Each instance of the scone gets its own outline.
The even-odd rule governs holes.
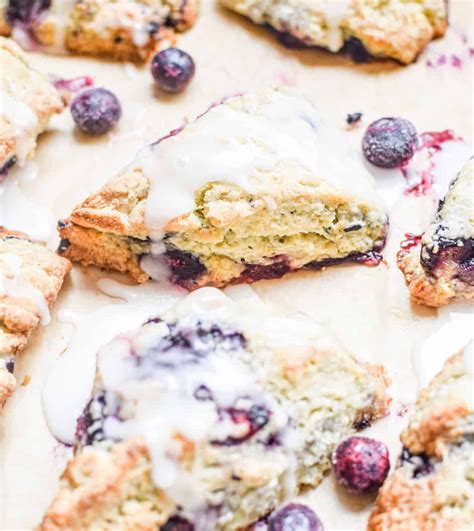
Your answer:
[[[58,92],[45,76],[33,69],[29,64],[27,56],[17,44],[10,39],[0,37],[0,180],[16,161],[20,166],[33,156],[35,150],[38,135],[45,130],[52,115],[61,112],[64,105]]]
[[[314,108],[308,101],[292,92],[272,90],[235,97],[211,108],[197,119],[140,152],[135,161],[100,190],[74,209],[69,219],[60,222],[59,229],[62,239],[59,252],[72,260],[126,273],[138,282],[167,279],[189,290],[208,285],[219,287],[232,283],[244,283],[266,278],[277,278],[297,269],[316,269],[344,261],[377,261],[374,253],[384,246],[387,228],[387,217],[374,191],[371,177],[338,133],[324,125]]]
[[[62,48],[74,53],[109,57],[119,60],[143,62],[154,52],[163,40],[174,42],[175,31],[183,31],[193,25],[198,12],[199,0],[79,0],[75,1],[63,0],[3,0],[3,20],[0,20],[0,31],[22,41],[33,47],[40,45],[49,48]]]
[[[152,319],[136,330],[121,334],[99,351],[96,379],[91,398],[77,424],[76,453],[64,472],[59,492],[44,517],[40,530],[114,530],[199,529],[203,531],[241,529],[269,513],[287,496],[293,495],[304,486],[316,486],[330,467],[332,450],[342,438],[386,413],[388,402],[386,391],[387,381],[382,367],[358,362],[310,319],[279,316],[259,300],[233,301],[216,288],[203,288],[189,295],[168,313]],[[172,527],[181,521],[184,527]]]
[[[413,62],[419,54],[432,39],[443,35],[448,23],[447,4],[446,0],[257,0],[219,0],[223,5],[249,18],[258,24],[271,26],[285,38],[302,45],[323,47],[333,52],[338,52],[345,46],[354,47],[359,55],[364,51],[372,56],[392,58],[406,64]]]
[[[420,395],[408,427],[401,436],[404,447],[397,468],[381,489],[368,525],[368,531],[398,531],[415,530],[432,531],[436,530],[457,531],[472,529],[474,518],[474,401],[473,388],[472,359],[467,361],[461,352],[447,361],[442,371]],[[464,355],[473,356],[472,349]]]
[[[49,322],[49,310],[56,299],[63,283],[64,278],[71,268],[70,262],[49,250],[42,244],[29,240],[26,235],[5,230],[0,227],[0,409],[15,389],[16,381],[13,373],[15,356],[25,348],[32,333],[38,326]]]
[[[410,246],[405,244],[405,248],[398,253],[398,265],[404,275],[412,298],[415,302],[433,307],[439,307],[451,302],[472,301],[474,297],[474,161],[472,157],[466,164],[453,182],[440,206],[435,218],[426,232]]]

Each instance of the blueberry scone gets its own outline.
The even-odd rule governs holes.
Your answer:
[[[464,352],[451,357],[446,363],[442,371],[420,395],[408,427],[401,436],[404,447],[397,468],[381,489],[368,525],[368,531],[443,530],[470,530],[474,521],[474,405],[472,364],[472,360],[464,357],[474,355],[470,346]]]
[[[311,320],[281,316],[258,300],[233,301],[216,288],[203,288],[191,294],[166,314],[150,320],[138,329],[120,335],[99,351],[96,379],[91,398],[77,424],[75,455],[64,472],[59,492],[44,517],[41,530],[114,530],[199,529],[204,531],[241,529],[269,513],[287,496],[293,495],[304,486],[316,486],[330,467],[332,451],[340,439],[386,413],[388,402],[386,391],[387,381],[382,367],[358,362]]]
[[[323,47],[333,52],[338,52],[345,46],[354,48],[354,53],[359,55],[364,52],[373,56],[392,58],[406,64],[413,62],[419,54],[432,39],[443,35],[447,26],[447,2],[442,0],[246,0],[219,0],[223,5],[249,18],[257,24],[270,26],[282,35],[282,39],[303,45]]]
[[[431,225],[418,242],[407,249],[402,249],[398,255],[398,265],[404,275],[412,298],[415,302],[429,306],[438,307],[454,301],[471,301],[474,297],[474,211],[473,207],[474,195],[474,159],[470,158],[451,185]]]
[[[109,57],[120,60],[143,62],[153,53],[163,40],[174,42],[174,31],[183,31],[193,25],[198,12],[199,0],[0,0],[0,6],[3,2],[3,20],[0,19],[0,31],[17,39],[31,47],[42,46],[52,49],[65,49],[74,53]]]
[[[47,78],[32,68],[26,55],[18,45],[10,39],[0,37],[0,179],[16,161],[21,165],[34,154],[38,135],[45,130],[52,115],[61,112],[64,105],[58,92]]]
[[[384,245],[388,219],[374,192],[370,176],[337,132],[324,125],[314,108],[306,99],[288,91],[268,90],[260,93],[235,97],[213,107],[197,119],[140,152],[135,161],[100,190],[74,209],[69,219],[60,222],[59,229],[62,239],[59,252],[71,260],[128,273],[136,282],[167,279],[189,290],[206,285],[221,287],[231,283],[244,283],[266,278],[277,278],[297,269],[316,269],[343,261],[371,261]]]
[[[15,356],[25,348],[31,334],[38,326],[49,322],[49,309],[56,299],[65,278],[71,267],[70,262],[49,250],[42,244],[28,239],[24,234],[8,231],[0,227],[0,408],[14,391],[16,383],[13,373]]]

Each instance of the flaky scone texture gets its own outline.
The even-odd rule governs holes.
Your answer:
[[[295,495],[303,486],[316,486],[331,465],[331,452],[341,439],[386,413],[389,400],[386,394],[387,379],[381,367],[358,362],[313,322],[274,314],[259,300],[233,302],[215,288],[203,288],[190,295],[173,310],[160,318],[151,319],[139,329],[122,334],[99,352],[97,376],[92,398],[78,422],[76,454],[63,475],[59,492],[46,513],[40,530],[157,530],[172,518],[180,518],[204,531],[217,529],[232,530],[244,528],[270,512],[287,496]]]
[[[52,115],[63,111],[64,105],[58,92],[45,76],[31,67],[27,56],[19,46],[11,39],[0,37],[0,101],[1,105],[0,122],[0,178],[16,162],[22,164],[33,156],[38,135],[45,130]]]
[[[70,262],[47,249],[43,244],[31,240],[25,235],[0,228],[0,408],[13,391],[15,386],[15,379],[12,373],[14,364],[14,356],[25,348],[32,333],[39,325],[42,318],[57,298],[65,277],[71,268]]]
[[[401,436],[404,447],[398,467],[380,491],[368,525],[368,531],[402,531],[414,529],[426,531],[443,530],[471,530],[474,519],[474,418],[473,375],[467,369],[463,354],[459,353],[447,361],[442,371],[420,395],[408,427]]]
[[[98,191],[73,210],[70,218],[58,224],[61,237],[60,252],[71,260],[128,273],[136,282],[142,282],[154,275],[142,260],[157,256],[169,270],[172,281],[190,290],[207,285],[222,287],[231,283],[250,282],[264,278],[277,278],[288,272],[302,268],[315,269],[346,260],[355,261],[367,253],[380,250],[384,245],[388,222],[385,212],[373,190],[370,176],[358,162],[345,152],[342,143],[327,143],[325,126],[315,122],[314,109],[304,98],[277,89],[230,99],[211,109],[192,123],[151,146],[149,154],[140,157]],[[194,209],[166,220],[158,249],[146,216],[155,209],[153,188],[172,203],[177,201],[173,187],[166,188],[170,175],[163,175],[163,192],[159,176],[154,187],[154,177],[166,157],[166,146],[180,150],[180,146],[194,140],[206,142],[211,128],[216,134],[221,147],[249,145],[249,152],[261,149],[265,157],[275,161],[274,168],[264,172],[257,167],[244,168],[252,180],[250,191],[237,182],[213,179],[196,186],[193,197]],[[301,167],[278,150],[274,154],[267,146],[275,132],[266,125],[273,116],[287,111],[306,135],[298,141],[303,148],[304,156],[311,162],[321,160],[314,173]],[[248,135],[264,127],[269,129],[268,135],[248,137],[245,124],[252,123]],[[234,164],[234,154],[231,148],[222,162],[223,167]],[[196,179],[206,177],[205,172],[198,167],[200,151],[196,165]],[[228,126],[223,122],[220,130],[220,115],[233,117]],[[183,187],[179,176],[172,182]],[[184,150],[192,162],[194,153]],[[235,121],[237,134],[230,126]],[[278,144],[286,146],[286,138]],[[303,102],[303,111],[297,106]]]
[[[52,0],[36,16],[32,15],[27,21],[19,21],[8,15],[8,10],[4,9],[4,20],[0,22],[0,30],[14,36],[26,33],[40,46],[63,48],[71,52],[83,55],[103,56],[125,61],[144,62],[161,46],[173,44],[175,40],[175,32],[186,30],[194,24],[199,8],[199,0],[79,0],[74,2],[61,0]]]
[[[398,255],[398,265],[404,275],[412,299],[418,303],[433,307],[439,307],[453,302],[474,301],[474,211],[473,207],[474,189],[474,159],[470,159],[453,182],[440,206],[435,218],[428,229],[423,235],[419,243],[406,250],[402,250]]]
[[[257,24],[268,25],[285,35],[289,35],[303,45],[324,47],[334,52],[341,50],[345,42],[355,39],[361,42],[367,51],[373,56],[391,58],[405,64],[412,63],[431,40],[444,34],[448,23],[446,2],[442,0],[272,0],[219,0],[223,5],[249,18]]]

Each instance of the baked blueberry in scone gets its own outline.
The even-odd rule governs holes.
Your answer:
[[[107,56],[115,59],[139,62],[147,60],[163,40],[174,42],[175,31],[183,31],[192,26],[197,16],[200,0],[7,0],[3,0],[3,17],[0,16],[0,31],[34,47],[38,45],[65,49],[73,53],[100,56]]]
[[[408,427],[401,436],[404,447],[399,460],[398,466],[379,492],[378,498],[368,524],[368,531],[443,530],[471,530],[474,520],[474,382],[472,373],[468,368],[472,361],[464,360],[465,355],[473,355],[472,350],[449,358],[440,374],[420,394]]]
[[[251,282],[266,278],[277,278],[297,269],[317,269],[343,261],[374,262],[386,239],[387,217],[373,190],[371,177],[338,133],[325,125],[310,102],[290,91],[268,90],[258,93],[235,97],[211,108],[197,119],[140,152],[134,161],[100,190],[74,209],[69,219],[60,222],[61,254],[73,260],[127,273],[137,282],[166,278],[189,290],[206,285],[221,287],[231,283]]]
[[[270,26],[279,32],[282,42],[292,45],[324,47],[335,53],[345,48],[356,61],[361,61],[371,56],[392,58],[406,64],[413,62],[419,54],[432,39],[444,35],[448,22],[446,0],[260,0],[219,0],[223,5],[249,18],[257,24]]]
[[[412,298],[415,302],[429,306],[438,307],[456,301],[471,301],[474,297],[474,159],[470,158],[451,185],[444,199],[441,203],[435,218],[426,232],[413,245],[401,250],[398,255],[398,265],[404,275]]]
[[[43,244],[30,240],[25,234],[8,231],[0,227],[0,408],[14,391],[16,383],[13,373],[15,356],[25,348],[32,333],[38,326],[49,322],[49,309],[55,301],[60,290],[65,276],[71,268],[70,262],[49,250]]]
[[[63,474],[59,492],[47,511],[40,529],[44,531],[91,529],[113,530],[200,529],[204,531],[242,529],[270,513],[287,496],[292,496],[304,486],[316,486],[331,465],[331,453],[339,441],[358,427],[385,414],[388,402],[386,391],[387,381],[382,367],[358,362],[311,320],[280,316],[258,300],[232,301],[216,288],[202,288],[188,296],[168,313],[152,319],[137,329],[120,335],[99,351],[96,379],[91,398],[77,424],[75,455]]]
[[[27,56],[19,46],[10,39],[0,37],[0,181],[14,163],[23,164],[34,155],[38,135],[45,130],[52,115],[61,111],[64,105],[58,92],[45,76],[33,69],[29,64]]]

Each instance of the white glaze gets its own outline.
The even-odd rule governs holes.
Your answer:
[[[0,226],[4,226],[10,229],[26,233],[33,238],[42,241],[48,241],[50,238],[56,224],[56,220],[50,209],[45,206],[30,199],[23,190],[23,185],[35,179],[37,175],[37,168],[34,161],[29,161],[21,168],[15,166],[9,170],[8,177],[4,181],[0,183]]]
[[[466,369],[466,372],[471,375],[474,375],[474,341],[472,338],[466,347],[465,345],[465,347],[463,353],[464,364]]]
[[[137,286],[128,286],[109,279],[103,279],[97,283],[99,289],[111,297],[123,299],[125,303],[110,304],[90,313],[80,313],[63,310],[58,315],[60,321],[74,325],[74,332],[66,350],[54,364],[43,390],[43,407],[50,432],[59,440],[68,444],[73,444],[75,439],[76,422],[88,401],[95,374],[97,351],[119,333],[139,326],[148,318],[157,314],[166,309],[181,296],[178,291],[153,284]]]
[[[0,271],[0,295],[9,296],[15,298],[24,298],[32,300],[35,304],[41,324],[46,325],[50,322],[50,314],[48,305],[42,292],[32,284],[24,275],[22,269],[22,263],[20,257],[16,255],[7,253],[0,254],[0,261],[4,263],[7,267],[7,272]]]
[[[150,180],[151,186],[146,205],[145,220],[152,238],[159,242],[163,228],[168,221],[194,209],[194,193],[208,182],[224,181],[238,186],[251,193],[265,189],[259,178],[283,171],[285,179],[295,181],[305,178],[312,180],[320,178],[339,188],[343,188],[359,196],[374,197],[370,176],[339,133],[324,125],[312,105],[305,99],[293,93],[274,91],[265,104],[256,104],[254,100],[244,97],[244,110],[235,110],[227,104],[218,105],[184,128],[179,134],[170,137],[141,152],[133,166],[139,167]]]
[[[335,52],[339,51],[343,47],[345,39],[343,31],[340,24],[348,12],[348,8],[352,0],[325,0],[321,7],[325,17],[328,28],[328,39],[327,46],[330,51]]]
[[[15,93],[15,88],[12,82],[2,78],[0,90],[0,115],[6,119],[12,126],[16,145],[15,148],[15,153],[18,165],[24,165],[29,154],[34,149],[35,143],[35,136],[34,131],[38,123],[37,117],[33,110],[25,103],[11,95]]]

